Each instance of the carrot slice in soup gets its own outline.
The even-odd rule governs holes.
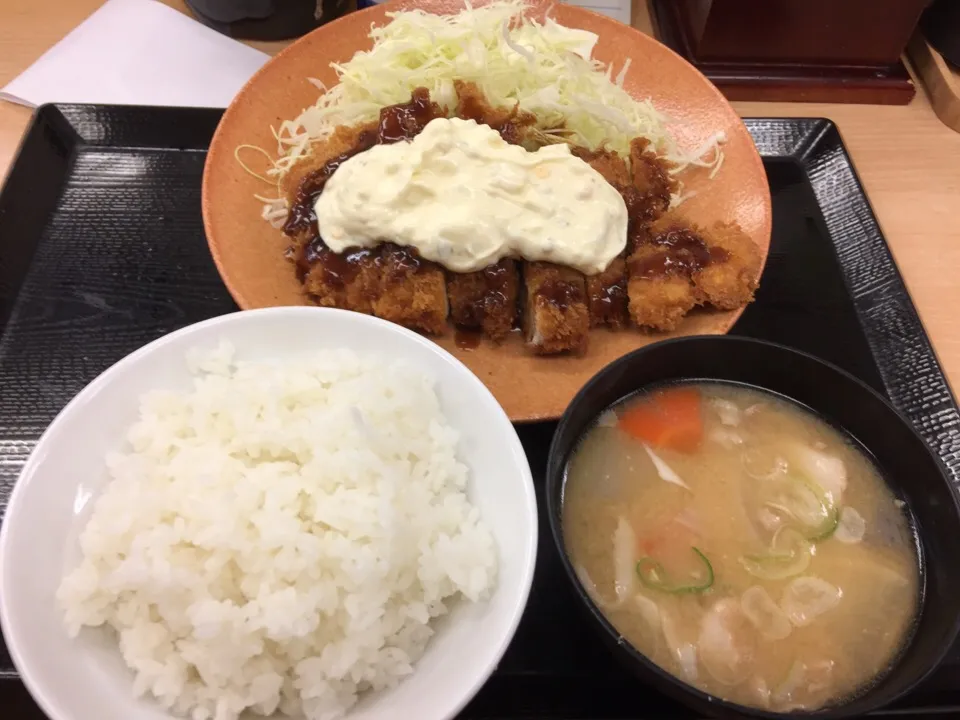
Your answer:
[[[656,448],[662,448],[684,452],[692,452],[698,448],[703,436],[702,402],[699,390],[691,387],[677,387],[654,392],[650,397],[638,403],[620,415],[619,424],[622,429],[638,439]]]

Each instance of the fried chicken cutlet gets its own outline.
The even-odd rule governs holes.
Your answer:
[[[649,140],[639,137],[632,140],[630,147],[630,157],[631,185],[639,195],[633,199],[634,207],[630,208],[632,216],[647,222],[653,222],[669,210],[673,193],[678,191],[678,182],[670,175],[671,164],[656,155]]]
[[[320,307],[332,307],[370,314],[395,323],[432,334],[442,334],[447,330],[446,320],[449,312],[443,268],[418,257],[414,250],[389,244],[371,250],[361,249],[341,254],[334,253],[318,238],[304,249],[306,271],[303,275],[304,289]]]
[[[659,236],[645,227],[642,232],[635,234],[633,240],[634,246],[627,260],[628,281],[627,286],[629,316],[635,325],[656,330],[667,331],[674,329],[682,319],[697,303],[698,297],[688,274],[668,262],[668,251],[657,242]]]
[[[536,126],[537,118],[530,113],[520,110],[518,105],[512,108],[497,107],[490,104],[481,90],[474,82],[454,80],[454,86],[458,101],[456,112],[457,117],[467,120],[473,120],[480,124],[487,125],[497,131],[506,142],[515,145],[523,145],[530,130]]]
[[[720,309],[734,309],[752,301],[760,266],[760,252],[751,239],[736,226],[718,223],[707,229],[687,222],[679,216],[673,215],[662,218],[636,236],[636,245],[627,261],[629,308],[630,317],[636,325],[662,331],[674,330],[684,316],[696,305],[710,304]]]
[[[601,175],[610,184],[619,190],[629,185],[631,181],[629,169],[625,160],[618,153],[605,149],[593,150],[580,146],[571,146],[570,150],[573,155],[583,160]]]
[[[378,317],[411,328],[438,335],[446,333],[449,308],[443,267],[419,258],[413,249],[386,243],[380,247],[380,254],[377,260],[380,271],[378,290],[372,301],[372,311]]]
[[[379,280],[379,269],[376,263],[377,252],[362,250],[339,257],[328,248],[318,234],[313,203],[336,168],[346,159],[362,149],[371,146],[376,122],[353,128],[337,127],[329,139],[315,145],[310,156],[296,164],[281,181],[281,189],[290,200],[291,210],[283,230],[292,240],[287,255],[295,262],[304,290],[319,306],[347,309],[368,314],[372,313],[372,299],[375,295]]]
[[[578,352],[586,349],[590,320],[587,306],[584,276],[578,271],[550,263],[536,262],[525,262],[523,271],[526,293],[524,311],[524,329],[528,344],[537,354],[552,354],[570,351]]]
[[[356,127],[337,126],[330,137],[313,145],[310,154],[297,162],[280,181],[280,191],[287,198],[290,210],[282,231],[297,244],[306,244],[317,235],[316,220],[313,205],[328,180],[343,161],[375,145],[376,123],[372,122]]]
[[[585,284],[590,324],[591,328],[605,326],[617,330],[624,328],[628,323],[627,268],[625,257],[621,255],[613,260],[605,270],[597,274],[585,277]]]
[[[306,292],[319,305],[360,311],[432,334],[444,333],[449,318],[458,328],[478,329],[498,342],[515,327],[518,305],[523,308],[522,323],[530,347],[540,355],[584,350],[590,327],[620,328],[630,323],[655,330],[672,330],[694,306],[708,304],[724,310],[739,307],[753,298],[761,253],[737,226],[718,223],[707,230],[691,224],[675,213],[663,218],[677,189],[669,163],[657,157],[650,143],[641,137],[632,141],[628,160],[605,147],[593,150],[571,145],[571,153],[585,161],[620,193],[628,212],[627,248],[600,273],[586,276],[571,267],[508,258],[477,272],[455,273],[420,257],[415,248],[401,247],[386,237],[371,249],[349,248],[337,255],[324,244],[313,206],[328,180],[345,160],[378,144],[398,142],[417,136],[433,118],[448,115],[422,88],[413,92],[410,102],[382,109],[378,120],[355,128],[339,127],[286,175],[281,184],[292,208],[284,228],[292,242],[289,255],[295,261]],[[518,108],[492,107],[475,84],[457,81],[457,115],[494,127],[506,141],[530,149],[552,141],[536,128],[536,118]]]
[[[632,170],[620,155],[607,149],[591,150],[573,145],[570,152],[586,162],[620,192],[627,204],[631,219],[638,217],[645,221],[664,211],[669,203],[670,194],[676,187],[667,180],[666,167],[656,158],[637,150],[645,170],[639,173]],[[627,267],[625,258],[632,252],[632,242],[623,255],[614,259],[604,271],[585,278],[591,327],[606,326],[619,330],[628,324]],[[642,230],[642,225],[637,224],[636,229],[631,229],[631,236]],[[662,193],[667,195],[667,204],[662,203]],[[636,178],[640,178],[641,186],[634,185]]]
[[[443,269],[416,256],[415,251],[387,245],[371,250],[359,249],[338,255],[329,249],[322,240],[322,229],[317,226],[314,203],[327,181],[345,160],[380,143],[391,143],[415,136],[434,118],[446,115],[444,109],[431,101],[427,90],[420,88],[413,92],[410,102],[381,109],[379,120],[353,128],[338,126],[328,140],[313,146],[311,155],[295,165],[282,181],[281,188],[290,200],[291,209],[283,231],[293,240],[289,253],[296,263],[306,292],[320,306],[340,308],[370,314],[413,328],[436,334],[445,331],[448,310]]]
[[[380,280],[379,250],[360,249],[339,255],[330,250],[319,237],[298,250],[298,269],[305,291],[319,306],[346,309],[367,314],[373,314],[373,300],[378,296]]]
[[[450,308],[450,316],[456,326],[468,329],[481,329],[484,335],[499,343],[513,330],[516,320],[520,283],[520,276],[516,261],[506,258],[480,271],[465,273],[447,273],[447,292]]]
[[[727,257],[720,262],[714,262],[693,273],[693,283],[706,302],[719,310],[733,310],[751,302],[758,285],[758,277],[761,267],[761,252],[754,242],[737,225],[729,223],[716,223],[701,235],[712,252],[723,251]]]

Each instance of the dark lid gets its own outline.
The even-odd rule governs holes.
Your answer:
[[[237,39],[270,40],[281,40],[295,38],[307,33],[326,22],[340,16],[355,6],[352,0],[184,0],[187,6],[198,20],[221,33]]]

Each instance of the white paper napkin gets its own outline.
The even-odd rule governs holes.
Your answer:
[[[226,107],[249,77],[269,59],[267,55],[218,33],[177,11],[154,0],[110,0],[2,90],[0,98],[28,106],[37,106],[48,102],[217,107]]]

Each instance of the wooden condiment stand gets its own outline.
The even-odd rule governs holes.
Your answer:
[[[733,100],[787,101],[906,104],[913,98],[916,89],[900,57],[928,0],[652,0],[657,36],[691,62]]]

